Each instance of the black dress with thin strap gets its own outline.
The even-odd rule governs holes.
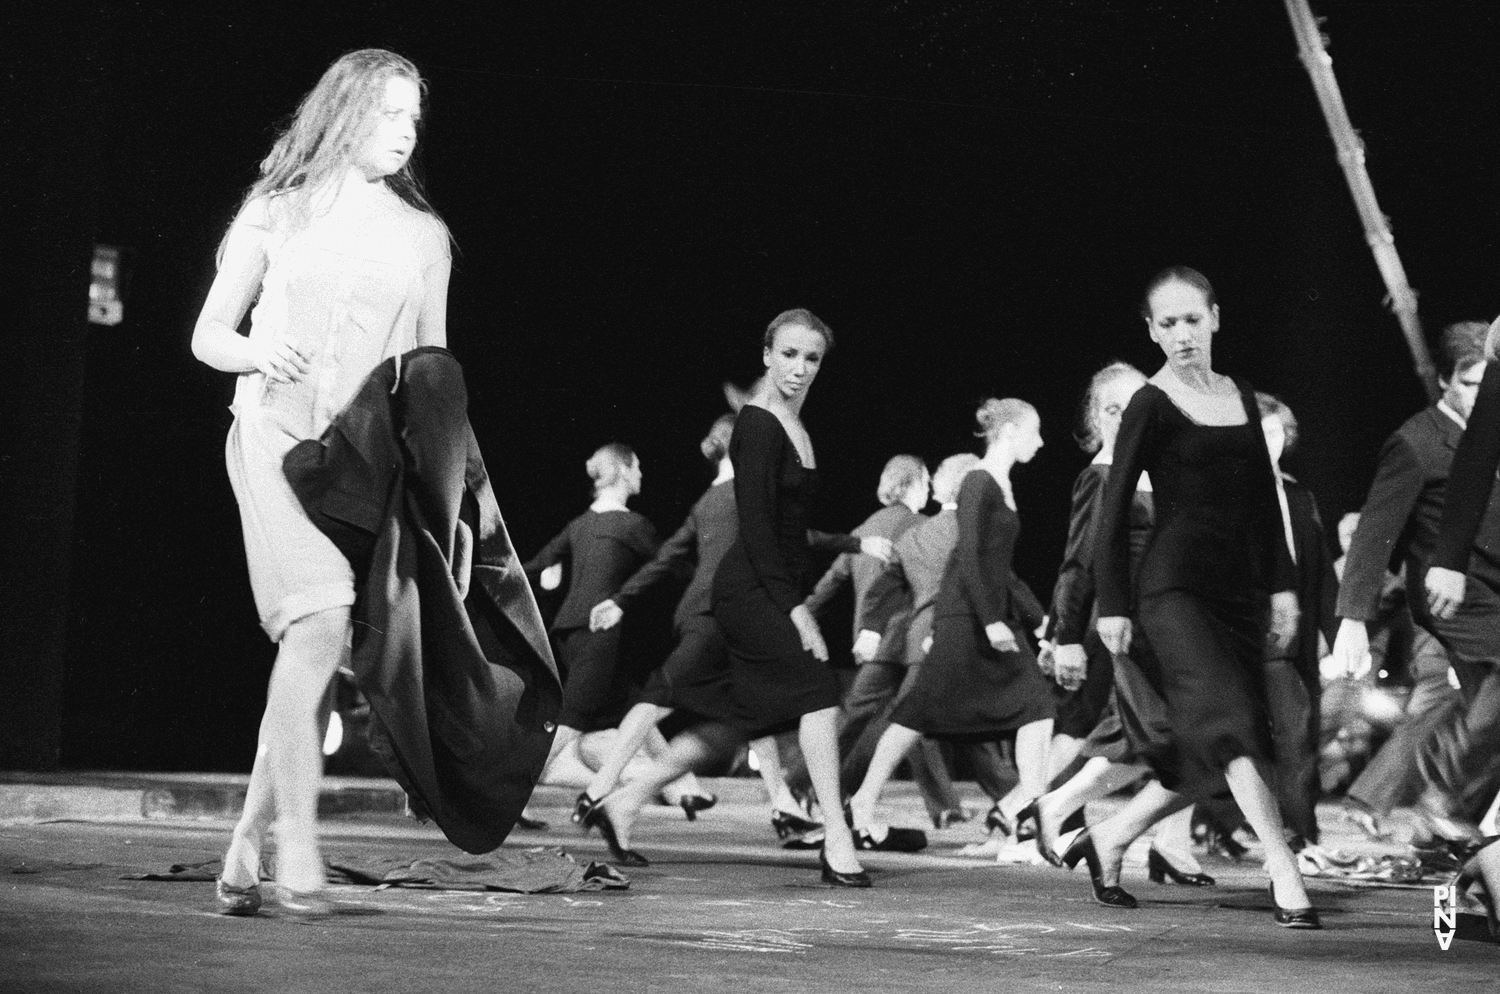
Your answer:
[[[1224,768],[1241,755],[1265,762],[1273,755],[1263,670],[1270,593],[1295,588],[1295,572],[1285,543],[1274,479],[1253,391],[1236,380],[1247,423],[1228,426],[1203,425],[1188,417],[1161,388],[1149,383],[1137,392],[1124,413],[1101,508],[1095,563],[1099,615],[1136,617],[1160,663],[1162,689],[1174,742],[1156,770],[1164,785],[1203,801],[1227,794]],[[1142,471],[1150,474],[1155,520],[1137,575],[1132,578],[1130,520],[1136,484]]]
[[[916,673],[910,690],[892,712],[891,722],[936,738],[964,741],[990,741],[1031,722],[1054,718],[1055,710],[1049,682],[1042,674],[1026,636],[1042,621],[1036,600],[1018,595],[1011,561],[1021,522],[991,473],[979,468],[965,476],[957,500],[958,541],[942,581],[936,604],[932,647]],[[992,647],[984,629],[998,620],[1010,626],[1019,648],[1005,653]]]
[[[789,613],[804,601],[811,579],[811,548],[857,553],[860,540],[847,535],[827,535],[809,530],[808,524],[818,489],[818,471],[804,466],[780,419],[763,408],[749,404],[739,413],[728,450],[735,470],[734,489],[739,528],[737,539],[724,555],[713,581],[713,611],[729,650],[735,706],[734,715],[720,715],[754,736],[794,727],[802,715],[839,705],[842,687],[831,667],[804,649]]]

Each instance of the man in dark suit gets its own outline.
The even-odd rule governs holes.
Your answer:
[[[1341,620],[1333,652],[1343,670],[1357,676],[1368,666],[1369,645],[1366,622],[1376,618],[1386,569],[1404,565],[1410,590],[1421,591],[1438,540],[1450,469],[1486,368],[1483,351],[1485,324],[1466,321],[1446,328],[1443,337],[1443,394],[1438,402],[1412,417],[1387,440],[1346,559],[1337,612]],[[1500,662],[1500,625],[1494,624],[1496,611],[1468,605],[1449,618],[1436,617],[1420,595],[1410,598],[1415,621],[1442,643],[1461,682],[1473,682]],[[1455,760],[1444,747],[1444,726],[1433,731],[1423,742],[1421,763],[1428,786],[1422,805],[1435,832],[1450,838],[1471,834],[1458,817],[1444,767],[1451,769]],[[1500,515],[1486,516],[1500,526]]]

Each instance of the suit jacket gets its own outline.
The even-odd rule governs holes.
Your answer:
[[[820,614],[843,585],[852,581],[854,601],[853,637],[858,638],[865,601],[874,582],[884,572],[884,565],[879,560],[856,553],[844,552],[839,555],[820,579],[805,603],[814,614]],[[879,509],[851,532],[857,538],[880,536],[894,541],[925,518],[904,504],[896,503]],[[904,649],[896,641],[883,639],[875,659],[901,660]]]
[[[873,582],[856,616],[856,628],[882,633],[881,650],[876,659],[902,661],[909,665],[919,663],[923,657],[922,644],[933,631],[935,601],[958,538],[957,514],[948,508],[917,523],[894,541],[894,557]]]
[[[1465,572],[1494,588],[1500,589],[1500,502],[1493,499],[1497,468],[1500,464],[1500,369],[1500,363],[1492,360],[1487,367],[1465,430],[1454,454],[1441,525],[1431,564]]]
[[[710,487],[694,505],[681,527],[660,547],[652,560],[638,569],[611,597],[624,610],[638,596],[666,577],[691,578],[674,612],[674,627],[680,630],[686,621],[712,612],[711,594],[713,578],[719,562],[735,540],[739,528],[732,481],[725,480]]]
[[[1450,469],[1464,429],[1434,404],[1413,416],[1387,439],[1346,558],[1337,608],[1339,617],[1368,621],[1376,617],[1387,569],[1397,573],[1404,564],[1408,587],[1418,598],[1438,539]]]
[[[561,701],[561,686],[541,617],[504,525],[466,412],[467,397],[461,368],[448,350],[428,347],[382,362],[320,439],[300,442],[285,456],[284,472],[310,517],[349,557],[356,579],[352,667],[371,708],[371,743],[412,799],[414,810],[430,815],[454,844],[471,853],[486,853],[502,844],[530,796],[549,754]]]

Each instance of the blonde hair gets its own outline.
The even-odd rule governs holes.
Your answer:
[[[962,453],[948,457],[941,462],[933,476],[932,482],[934,499],[940,503],[950,502],[955,499],[964,477],[980,463],[979,457],[972,453]]]
[[[415,65],[395,52],[372,48],[349,52],[334,62],[306,95],[260,166],[260,177],[247,191],[240,209],[261,197],[276,197],[289,233],[305,227],[311,219],[312,197],[327,181],[341,182],[356,150],[372,131],[374,114],[384,99],[387,81],[398,77],[411,81],[425,101],[426,85]],[[384,182],[403,202],[443,223],[427,201],[411,158],[396,172],[384,177]]]
[[[889,506],[902,500],[910,489],[921,480],[926,471],[926,466],[917,456],[902,454],[891,458],[884,467],[878,484],[877,495],[881,505]]]
[[[622,474],[636,464],[637,456],[630,447],[621,443],[609,443],[596,450],[586,462],[586,470],[593,483],[596,494],[617,482]]]
[[[1486,361],[1493,361],[1500,357],[1500,317],[1497,317],[1488,327],[1484,341],[1483,354]]]
[[[1099,398],[1107,387],[1118,380],[1133,376],[1143,383],[1148,379],[1140,370],[1128,363],[1117,361],[1101,369],[1095,373],[1083,398],[1079,419],[1079,429],[1076,436],[1079,445],[1085,452],[1094,453],[1099,451],[1103,443],[1099,415]]]
[[[984,438],[987,443],[993,443],[1004,426],[1018,424],[1028,415],[1036,416],[1036,410],[1029,402],[1015,398],[994,399],[990,398],[983,402],[976,413],[976,420],[980,428],[974,435]]]

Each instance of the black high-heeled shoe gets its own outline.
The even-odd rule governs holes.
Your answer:
[[[922,830],[891,826],[887,826],[883,837],[878,838],[867,828],[854,829],[852,833],[856,849],[863,850],[914,853],[927,847],[927,836]]]
[[[1031,821],[1034,825],[1034,836],[1038,852],[1049,864],[1059,867],[1063,866],[1063,860],[1047,841],[1048,834],[1043,828],[1038,801],[1034,799],[1016,815],[1016,822],[1018,833],[1022,824]]]
[[[683,810],[688,821],[696,821],[698,811],[710,810],[717,802],[717,797],[713,795],[683,795],[679,801],[679,805]]]
[[[1216,880],[1211,876],[1202,872],[1191,873],[1178,870],[1153,846],[1148,850],[1147,867],[1150,881],[1157,884],[1163,884],[1168,877],[1176,884],[1190,886],[1215,886]]]
[[[867,872],[862,869],[852,873],[847,873],[835,870],[830,866],[825,852],[820,854],[820,860],[821,878],[824,883],[832,886],[859,889],[872,887],[872,882]]]
[[[1294,929],[1317,930],[1322,928],[1317,910],[1311,906],[1302,908],[1290,909],[1280,906],[1275,896],[1274,881],[1268,883],[1269,892],[1273,905],[1273,918],[1279,926]]]
[[[784,841],[793,836],[800,836],[822,828],[822,824],[779,809],[774,809],[770,820],[771,825],[779,840]]]
[[[1015,833],[1015,824],[1005,816],[1000,806],[999,802],[995,802],[986,814],[985,826],[988,833],[998,833],[1008,837]]]
[[[1138,908],[1137,900],[1118,885],[1104,885],[1102,875],[1102,865],[1089,830],[1085,827],[1061,857],[1063,865],[1072,870],[1080,860],[1086,861],[1090,877],[1094,900],[1098,903],[1106,906],[1127,909]]]
[[[580,824],[586,832],[591,828],[597,828],[605,842],[613,859],[622,866],[635,867],[645,867],[650,865],[646,857],[633,850],[622,847],[612,822],[603,806],[603,799],[596,800],[588,797],[586,793],[580,795],[574,813],[581,813]]]
[[[586,790],[579,794],[575,800],[574,808],[570,816],[572,822],[587,831],[587,822],[589,817],[602,800],[591,797]]]

